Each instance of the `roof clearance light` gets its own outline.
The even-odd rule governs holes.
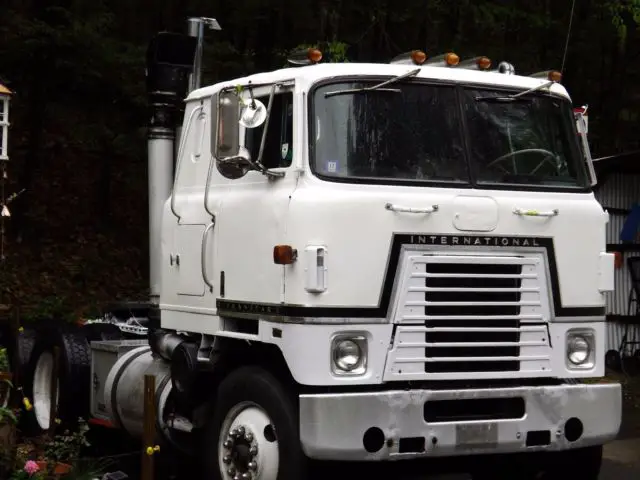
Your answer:
[[[412,65],[410,64],[420,65],[424,64],[427,59],[427,55],[424,51],[418,50],[414,50],[407,52],[403,53],[393,58],[390,62],[390,64],[401,64]]]
[[[558,71],[553,71],[553,70],[548,73],[548,78],[551,82],[552,81],[559,83],[562,81],[562,73]]]
[[[459,56],[452,52],[445,54],[445,58],[444,59],[447,65],[452,66],[456,66],[459,64],[460,60]]]
[[[315,64],[319,63],[322,59],[323,55],[319,49],[315,48],[307,48],[309,49],[304,49],[291,53],[287,60],[290,64],[297,65],[308,65]]]
[[[485,71],[489,70],[492,64],[491,60],[487,57],[483,56],[478,56],[480,57],[476,57],[462,61],[458,65],[459,68],[472,69],[476,69],[480,70]]]
[[[562,81],[562,73],[558,71],[552,70],[546,70],[548,71],[543,71],[530,75],[530,77],[534,78],[547,80],[559,83]]]
[[[478,68],[481,70],[486,70],[490,69],[492,63],[490,59],[487,57],[482,56],[484,57],[480,57],[477,61]]]
[[[457,66],[460,62],[459,56],[452,52],[448,53],[429,58],[425,63],[425,64],[433,66],[449,66],[447,67]]]

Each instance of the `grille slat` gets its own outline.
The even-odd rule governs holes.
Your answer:
[[[435,327],[411,326],[403,327],[403,332],[420,333],[458,332],[467,332],[471,333],[478,332],[521,332],[519,333],[536,332],[545,333],[546,329],[544,325],[526,325],[524,326],[514,328],[510,327],[497,327],[493,328],[475,327]]]
[[[430,316],[424,315],[405,315],[403,319],[406,321],[419,321],[423,322],[426,320],[455,320],[456,318],[460,320],[519,320],[524,323],[529,322],[542,322],[543,320],[542,316],[536,315],[472,315],[470,316],[458,315],[454,318],[450,316],[440,316],[428,315]]]
[[[435,364],[444,362],[462,364],[469,362],[480,362],[497,363],[507,361],[533,361],[548,360],[549,356],[545,355],[527,356],[486,356],[460,357],[442,357],[435,359],[430,357],[408,358],[398,357],[396,360],[397,363],[410,363],[417,360],[429,364]]]
[[[488,293],[507,292],[511,293],[524,292],[533,292],[531,293],[539,292],[539,288],[466,288],[445,288],[423,287],[410,287],[407,291],[414,292],[458,292],[463,293],[478,292],[476,293],[484,292]]]
[[[435,343],[420,342],[406,343],[398,345],[398,348],[413,348],[417,347],[422,348],[432,347],[432,348],[455,347],[494,347],[496,342],[489,342],[478,340],[479,341],[459,342],[447,342],[443,341]],[[511,342],[505,341],[500,343],[500,345],[513,347],[518,346],[543,346],[547,344],[544,342]]]

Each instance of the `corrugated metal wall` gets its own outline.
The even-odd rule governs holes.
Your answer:
[[[625,324],[619,322],[609,321],[607,324],[607,330],[606,351],[613,350],[618,350],[620,346],[622,338],[624,334]],[[638,325],[632,325],[629,326],[627,341],[640,341],[640,329]],[[626,355],[630,354],[637,349],[638,345],[628,345],[624,353]]]
[[[622,209],[629,209],[636,203],[640,202],[640,175],[612,174],[597,192],[596,197],[603,207]],[[615,276],[616,291],[608,295],[607,308],[607,313],[611,315],[627,315],[627,298],[632,284],[626,264],[626,257],[640,255],[640,252],[624,252],[625,265],[621,269],[616,269]],[[610,213],[610,219],[607,228],[607,244],[619,244],[621,229],[626,219],[625,215]]]
[[[606,181],[596,193],[596,197],[603,206],[622,209],[629,209],[636,203],[640,202],[640,175],[620,174],[613,174],[608,177]],[[619,236],[626,216],[617,214],[611,214],[610,222],[607,231],[607,243],[620,243]]]
[[[629,209],[636,203],[640,202],[640,175],[618,174],[611,174],[597,192],[596,197],[603,207],[622,209]],[[640,251],[636,252],[626,252],[622,253],[624,261],[623,267],[615,270],[615,291],[609,294],[607,300],[607,315],[627,315],[628,296],[631,288],[631,279],[625,262],[628,257],[640,255]],[[627,216],[610,212],[610,219],[607,228],[607,244],[620,244],[620,233]],[[613,349],[618,350],[625,326],[618,322],[608,322],[608,329],[607,350]],[[631,325],[629,328],[628,341],[640,341],[640,325]]]

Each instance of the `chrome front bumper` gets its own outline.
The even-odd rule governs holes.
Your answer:
[[[618,432],[621,420],[621,386],[617,384],[564,384],[557,386],[523,387],[487,389],[385,391],[381,392],[300,395],[300,439],[304,451],[309,458],[331,460],[387,460],[411,458],[558,450],[603,444],[614,439]],[[497,399],[491,402],[483,401],[485,419],[477,420],[452,421],[448,419],[426,422],[425,402],[444,400],[463,401],[477,399]],[[519,397],[524,400],[523,412],[515,415],[519,418],[495,419],[496,413],[486,413],[487,406]],[[583,426],[581,437],[574,441],[569,440],[576,432],[576,420],[570,421],[571,429],[565,427],[571,418],[579,419]],[[364,437],[368,430],[367,444],[381,449],[369,453],[364,446]],[[465,414],[455,404],[448,404],[460,413]],[[474,402],[465,402],[471,409],[475,409]]]

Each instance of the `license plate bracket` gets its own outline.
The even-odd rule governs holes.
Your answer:
[[[456,447],[460,449],[470,450],[471,449],[480,449],[495,448],[498,443],[498,423],[486,423],[456,424]]]

